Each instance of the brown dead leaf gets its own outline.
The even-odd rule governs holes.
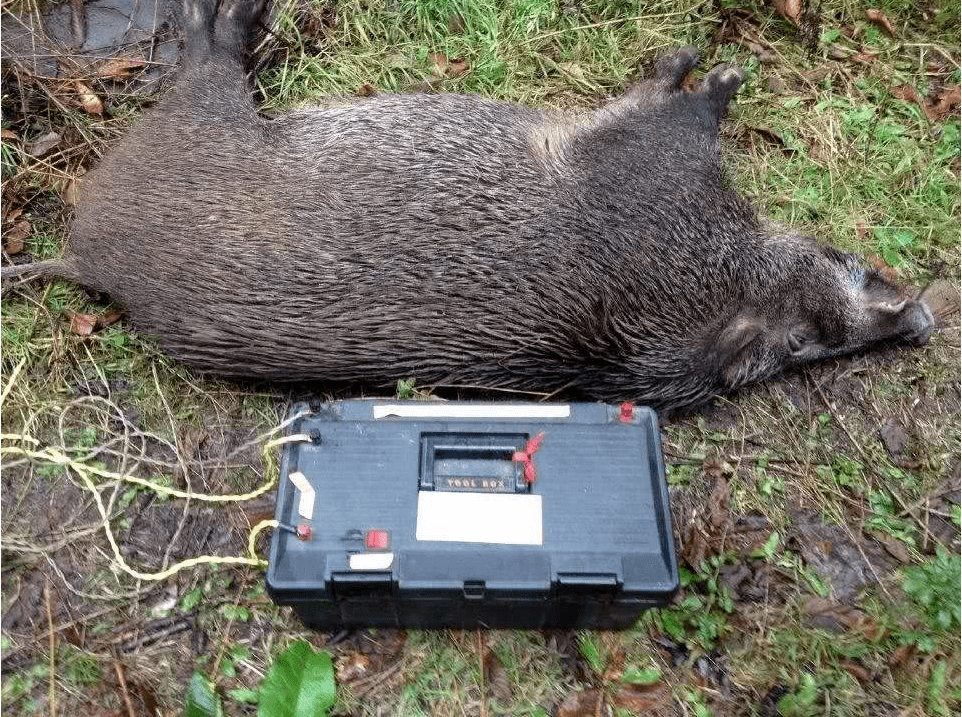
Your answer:
[[[111,309],[101,315],[89,314],[90,313],[79,314],[68,312],[67,315],[70,320],[70,329],[72,333],[82,336],[88,336],[117,322],[125,316],[125,312],[118,309]]]
[[[896,33],[885,13],[877,9],[866,9],[865,14],[868,20],[885,30],[890,36],[895,37]]]
[[[21,219],[13,224],[11,228],[4,232],[3,245],[4,251],[11,255],[20,253],[24,250],[25,244],[25,239],[32,233],[32,227],[29,221],[25,219]]]
[[[845,659],[840,661],[840,665],[859,682],[863,684],[868,683],[872,681],[872,676],[869,670],[863,665],[853,660]]]
[[[728,533],[730,528],[729,503],[730,496],[728,479],[723,475],[719,475],[715,480],[713,489],[702,510],[695,509],[680,527],[681,547],[680,555],[692,569],[697,570],[704,559],[721,548],[721,542]]]
[[[351,654],[338,657],[336,663],[336,670],[337,680],[339,684],[344,684],[364,677],[368,674],[370,665],[370,658],[366,655],[359,653],[353,653]]]
[[[96,326],[97,316],[92,314],[70,314],[70,328],[71,332],[77,335],[86,336],[93,334]]]
[[[11,141],[19,141],[19,137],[16,133],[11,130],[7,129],[2,129],[0,132],[0,139]]]
[[[32,233],[32,227],[29,221],[25,219],[21,219],[14,223],[10,229],[4,232],[4,246],[7,252],[13,254],[22,252],[25,239]],[[15,246],[19,246],[19,249],[14,249]]]
[[[866,64],[873,62],[877,59],[880,53],[864,50],[851,56],[849,59]]]
[[[61,141],[62,137],[59,133],[51,131],[45,134],[36,140],[27,144],[25,148],[26,153],[31,156],[38,159],[46,155],[58,146]]]
[[[894,268],[887,264],[887,262],[879,255],[873,253],[869,253],[865,255],[879,273],[886,279],[895,284],[897,280],[897,273]]]
[[[898,561],[903,564],[909,564],[913,560],[903,542],[881,531],[867,531],[883,548],[887,553]]]
[[[97,70],[97,75],[102,78],[109,79],[125,79],[130,77],[133,73],[144,69],[146,64],[143,60],[130,58],[119,57],[110,60],[102,64]]]
[[[774,5],[777,12],[784,18],[796,26],[800,24],[803,11],[803,0],[774,0]]]
[[[599,689],[589,689],[582,691],[573,691],[558,705],[554,714],[558,717],[594,717],[602,703],[604,693]]]
[[[651,685],[629,684],[621,686],[612,698],[614,706],[622,708],[634,714],[651,714],[651,710],[670,704],[671,696],[665,685],[661,682]]]
[[[429,56],[429,58],[433,64],[432,72],[437,78],[446,77],[456,77],[465,74],[469,68],[468,62],[462,58],[450,59],[442,54],[434,54]]]
[[[957,85],[948,88],[932,102],[924,108],[927,114],[932,121],[942,121],[957,108],[962,104],[962,87]]]
[[[813,626],[833,632],[842,632],[846,630],[859,632],[871,639],[877,635],[878,628],[868,615],[857,608],[839,603],[835,600],[814,596],[805,601],[803,611],[810,616]]]
[[[94,115],[102,115],[104,110],[102,101],[100,99],[89,86],[82,82],[78,81],[75,84],[75,88],[79,96],[83,110],[89,114]]]
[[[99,330],[110,326],[116,323],[126,316],[126,312],[120,309],[111,309],[98,317],[96,328]]]
[[[494,651],[488,648],[482,661],[484,681],[490,695],[498,702],[503,705],[511,705],[513,700],[513,695],[508,674]]]
[[[889,668],[895,670],[901,668],[915,652],[915,648],[913,644],[903,644],[894,650],[887,661]]]
[[[894,97],[907,101],[919,103],[921,106],[921,101],[915,89],[909,85],[902,85],[892,88],[891,92]]]
[[[937,122],[942,121],[962,103],[962,88],[958,86],[950,87],[940,94],[924,100],[918,94],[914,88],[908,85],[903,85],[892,88],[891,92],[894,97],[907,101],[916,103],[923,109],[930,121]]]

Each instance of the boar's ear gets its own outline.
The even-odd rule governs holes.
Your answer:
[[[710,352],[716,368],[730,386],[736,384],[740,372],[742,362],[749,347],[763,332],[767,326],[764,319],[749,313],[738,313],[719,333]]]

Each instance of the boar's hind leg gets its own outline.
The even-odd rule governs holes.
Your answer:
[[[717,127],[725,116],[728,106],[744,79],[744,71],[736,65],[726,64],[715,68],[705,77],[701,86],[695,94],[701,97],[707,103],[711,119]]]
[[[662,91],[670,93],[680,91],[685,77],[698,63],[700,58],[697,49],[691,46],[684,46],[659,58],[656,67],[655,82]]]

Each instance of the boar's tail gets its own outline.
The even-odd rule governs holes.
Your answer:
[[[39,278],[62,278],[78,282],[79,278],[76,270],[68,260],[57,259],[24,264],[4,266],[0,270],[0,280],[5,283],[12,279],[23,277],[27,281]]]

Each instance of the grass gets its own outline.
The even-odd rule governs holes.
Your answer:
[[[757,516],[766,523],[749,546],[722,539],[699,565],[684,567],[684,589],[672,607],[648,613],[633,630],[617,634],[583,632],[565,650],[538,633],[491,632],[480,646],[474,633],[411,633],[397,655],[360,680],[343,680],[335,713],[478,714],[546,715],[575,690],[600,689],[613,701],[628,674],[664,687],[677,714],[948,715],[959,708],[958,508],[943,498],[959,486],[952,470],[960,455],[958,315],[951,312],[947,329],[923,349],[843,361],[814,368],[716,405],[709,413],[666,426],[665,443],[674,505],[703,508],[718,473],[729,483],[731,519]],[[958,3],[877,2],[898,32],[893,38],[865,19],[862,6],[847,0],[823,1],[813,45],[767,3],[548,1],[345,0],[334,4],[284,2],[255,82],[266,112],[311,104],[323,96],[414,91],[473,92],[541,107],[593,109],[652,68],[656,54],[677,44],[695,44],[704,53],[699,75],[718,61],[738,61],[749,73],[723,137],[734,182],[772,219],[868,257],[906,284],[948,283],[959,288],[959,113],[934,121],[916,103],[899,98],[898,88],[909,86],[922,98],[960,82]],[[111,681],[118,659],[129,677],[133,699],[179,710],[193,669],[204,670],[239,715],[275,656],[301,633],[288,612],[269,603],[256,570],[199,567],[155,588],[110,569],[109,552],[88,496],[49,464],[5,461],[3,507],[5,611],[26,604],[36,620],[3,630],[4,657],[22,666],[3,682],[3,714],[48,712],[50,682],[60,709],[94,702],[122,710],[121,690]],[[106,311],[78,288],[57,283],[7,294],[2,306],[2,432],[23,434],[80,456],[107,445],[96,460],[165,481],[182,480],[184,465],[194,488],[225,493],[251,489],[277,466],[254,455],[226,460],[235,447],[278,422],[283,395],[196,377],[121,324],[87,337],[73,335],[65,315]],[[35,165],[13,144],[4,144],[5,207],[22,206],[34,229],[26,248],[39,258],[59,255],[66,238],[64,182],[92,153],[76,150]],[[819,571],[795,536],[801,512],[889,557],[891,565],[856,595],[841,629],[828,629],[808,612],[813,598],[834,601],[832,576]],[[143,100],[118,93],[114,120],[96,121],[54,108],[47,113],[56,129],[72,127],[97,151],[116,140]],[[161,505],[144,489],[105,485],[104,496],[115,493],[114,526],[121,532]],[[240,553],[250,517],[235,507],[205,515],[215,534],[232,539],[223,553]],[[149,635],[157,620],[193,614],[192,627],[118,654],[126,630]],[[510,687],[511,705],[493,698],[481,665],[488,648],[495,654]],[[743,564],[766,591],[756,600],[733,594],[725,580]],[[897,457],[886,452],[877,432],[891,418],[907,429],[906,448]],[[339,671],[360,660],[351,642],[331,648]],[[31,117],[3,124],[18,132],[38,132]],[[56,630],[52,663],[48,637],[53,627],[75,622],[86,631]],[[49,521],[49,496],[57,496],[65,512]],[[775,62],[760,62],[749,42],[768,50]],[[703,669],[709,658],[722,666],[718,674]],[[398,391],[420,396],[413,382]]]

